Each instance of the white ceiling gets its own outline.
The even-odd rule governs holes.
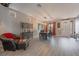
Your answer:
[[[43,4],[40,3],[42,7],[38,7],[37,4],[38,3],[18,3],[16,4],[11,4],[10,7],[11,8],[15,9],[26,14],[27,14],[37,17],[39,20],[39,18],[43,20],[43,19],[48,20],[59,19],[73,17],[77,17],[75,16],[79,15],[79,4],[77,3],[68,3],[70,4],[66,3],[61,4],[63,3],[43,3],[45,4],[41,3]],[[46,18],[47,19],[44,18],[45,16]]]

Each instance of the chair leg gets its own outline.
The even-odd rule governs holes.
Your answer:
[[[26,50],[26,49],[29,45],[29,43],[27,43],[26,45],[25,43],[24,50]]]
[[[6,49],[3,50],[6,51]]]

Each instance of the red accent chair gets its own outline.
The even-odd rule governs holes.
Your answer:
[[[23,42],[22,38],[21,40],[20,37],[14,34],[10,33],[5,33],[1,35],[3,37],[1,38],[0,38],[2,42],[4,50],[6,51],[7,50],[11,50],[16,51],[14,50],[19,49],[19,45],[22,45],[20,46],[24,45],[23,46],[24,51],[26,48],[26,44],[27,43]],[[21,43],[18,42],[22,41]]]

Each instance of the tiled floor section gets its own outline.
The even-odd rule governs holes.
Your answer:
[[[52,38],[46,41],[43,41],[36,39],[31,40],[30,45],[27,49],[28,50],[23,51],[25,50],[10,51],[3,51],[3,49],[0,53],[1,56],[8,56],[6,55],[11,56],[79,56],[79,41],[72,38],[59,37],[53,38],[52,36]]]

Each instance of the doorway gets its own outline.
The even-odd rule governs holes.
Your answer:
[[[54,36],[56,35],[56,22],[52,22],[54,23],[50,23],[48,26],[48,30],[51,31],[53,37]]]

